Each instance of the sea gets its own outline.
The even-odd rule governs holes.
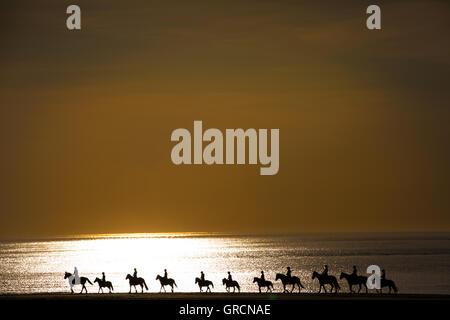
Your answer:
[[[139,277],[144,278],[151,292],[159,292],[161,287],[156,277],[167,269],[169,278],[173,278],[177,285],[174,292],[200,292],[195,280],[203,270],[206,278],[214,283],[213,292],[226,292],[222,281],[230,270],[234,280],[240,284],[241,292],[258,292],[258,287],[252,280],[264,271],[266,279],[273,281],[275,292],[282,292],[281,281],[275,281],[276,273],[285,273],[288,266],[292,269],[292,275],[298,276],[305,288],[301,292],[316,292],[320,289],[317,279],[312,279],[313,271],[323,272],[324,265],[328,265],[329,274],[337,276],[342,292],[349,292],[345,279],[339,280],[340,272],[351,273],[353,265],[357,266],[359,274],[366,275],[367,267],[375,264],[386,271],[386,278],[394,281],[400,293],[423,294],[450,294],[450,233],[367,233],[244,235],[199,233],[181,233],[177,234],[133,234],[87,235],[50,239],[28,240],[1,240],[0,245],[0,294],[62,293],[70,292],[68,281],[64,277],[65,272],[73,272],[76,266],[80,275],[89,278],[91,282],[105,272],[106,278],[114,285],[114,292],[129,292],[130,288],[126,276],[136,269]],[[98,286],[88,284],[87,289],[90,293],[98,291]]]

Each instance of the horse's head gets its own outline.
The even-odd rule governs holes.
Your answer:
[[[342,279],[347,275],[343,272],[341,272],[339,279],[343,280]]]
[[[276,275],[276,280],[275,278],[276,281],[282,278],[282,274],[278,273]]]
[[[223,278],[222,282],[224,286],[227,282],[227,279],[225,278]]]
[[[199,283],[200,281],[200,280],[197,276],[195,279],[195,284]]]
[[[255,277],[254,276],[253,283],[258,282],[259,278]]]
[[[161,278],[161,276],[159,275],[157,275],[156,280],[160,280]]]
[[[127,280],[131,278],[131,275],[129,274],[128,273],[125,279]]]
[[[315,271],[314,271],[312,275],[312,279],[314,279],[320,275]]]
[[[99,282],[100,282],[100,279],[97,277],[94,281],[94,283]]]
[[[66,279],[72,276],[72,274],[68,272],[65,272],[64,279]]]

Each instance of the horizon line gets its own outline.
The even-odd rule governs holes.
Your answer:
[[[66,235],[19,237],[10,237],[0,238],[0,242],[21,242],[44,241],[59,241],[82,240],[116,239],[127,238],[178,238],[201,237],[216,237],[220,236],[231,237],[240,237],[247,236],[251,237],[266,236],[281,237],[279,236],[312,235],[337,235],[364,234],[368,235],[395,234],[450,234],[450,230],[400,230],[398,231],[330,231],[303,231],[295,232],[291,231],[283,232],[208,232],[202,231],[188,232],[154,232],[144,233],[140,232],[118,233],[87,233]]]

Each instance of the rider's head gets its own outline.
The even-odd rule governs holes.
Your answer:
[[[290,267],[288,265],[287,269],[290,270]]]

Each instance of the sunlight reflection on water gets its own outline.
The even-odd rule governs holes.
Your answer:
[[[384,266],[388,271],[389,278],[394,278],[403,292],[426,293],[450,293],[450,280],[448,274],[450,263],[450,241],[441,238],[419,239],[396,239],[382,240],[378,239],[330,238],[291,236],[260,236],[156,235],[113,235],[51,241],[23,242],[0,242],[0,293],[15,292],[68,292],[67,280],[63,279],[64,271],[72,272],[76,265],[81,276],[86,276],[92,281],[104,271],[108,280],[112,281],[116,292],[128,292],[129,288],[125,276],[136,268],[139,276],[145,278],[151,292],[159,291],[159,283],[155,279],[157,274],[163,275],[164,268],[168,269],[169,277],[174,278],[178,285],[177,292],[197,292],[198,288],[194,283],[194,279],[200,275],[200,271],[204,271],[207,279],[212,280],[215,286],[213,291],[220,292],[225,291],[221,280],[231,271],[234,279],[240,283],[243,292],[257,291],[256,285],[252,283],[253,277],[259,276],[261,269],[265,271],[267,279],[274,281],[276,272],[285,272],[288,265],[293,269],[293,274],[299,276],[308,291],[315,291],[319,286],[310,278],[313,270],[320,271],[325,263],[329,265],[331,274],[338,276],[341,271],[350,272],[352,264],[359,264],[361,273],[370,264],[378,264]],[[419,280],[421,272],[425,272],[428,267],[440,273],[436,278],[429,277],[427,282]],[[98,286],[88,286],[88,292],[97,292]],[[274,282],[276,291],[280,291],[282,285]],[[341,283],[345,289],[347,284]]]

